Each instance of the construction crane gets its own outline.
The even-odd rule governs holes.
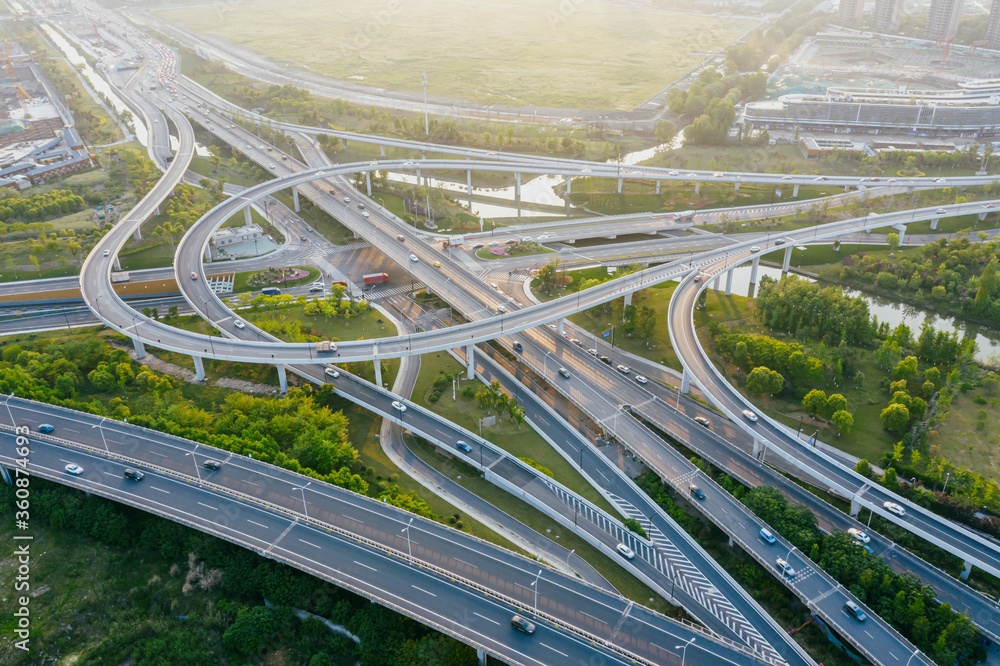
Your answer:
[[[13,60],[11,59],[9,45],[6,39],[3,39],[3,46],[2,59],[4,67],[9,71],[9,75],[14,85],[26,119],[31,117],[28,108],[27,102],[34,99],[19,83],[16,76]]]

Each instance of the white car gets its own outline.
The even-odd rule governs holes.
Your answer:
[[[65,470],[68,473],[74,475],[79,475],[83,473],[84,469],[80,466],[74,463],[69,463],[71,464],[66,465]]]
[[[888,501],[883,504],[883,508],[888,511],[896,515],[901,517],[905,515],[905,508],[898,504],[890,501]]]
[[[488,244],[489,247],[495,247],[499,245],[499,241],[497,241],[493,240],[495,241],[490,241]]]
[[[393,401],[392,403],[392,407],[400,412],[405,412],[406,410],[406,405],[399,401]]]
[[[626,365],[620,364],[616,366],[617,371],[624,375],[628,375],[630,373],[630,369]]]
[[[754,246],[750,248],[750,252],[753,253],[759,253],[761,250],[762,249],[758,246]]]
[[[270,164],[269,167],[269,169],[274,170],[276,168],[275,164]]]
[[[370,217],[368,212],[366,211],[362,211],[362,213],[361,213],[364,218],[368,218]]]
[[[410,254],[409,257],[410,261],[413,262],[417,262],[419,261],[418,257],[414,254]]]
[[[746,409],[742,411],[743,416],[750,422],[757,422],[758,418],[756,414],[750,410]]]
[[[521,238],[521,243],[529,243],[533,242],[532,237],[528,236]]]
[[[340,374],[335,368],[331,367],[327,367],[325,370],[325,374],[333,378],[339,378]],[[394,403],[394,407],[395,405],[398,403]]]
[[[241,329],[241,330],[245,328],[245,323],[239,320],[235,320],[237,321],[234,321],[234,325],[237,329]]]
[[[556,325],[552,324],[548,324],[547,326],[550,330],[554,331],[558,330],[557,329]]]
[[[680,174],[676,171],[670,171],[668,175],[672,176],[676,176]]]
[[[635,555],[634,551],[627,545],[623,543],[619,543],[616,547],[617,551],[624,557],[630,560],[634,559]]]
[[[943,208],[939,208],[936,210],[936,214],[946,214],[947,212],[947,210]]]
[[[635,381],[640,384],[645,384],[649,381],[648,380],[645,376],[641,375],[636,375],[635,377]]]
[[[796,572],[785,560],[781,559],[776,559],[776,565],[780,572],[781,571],[783,576],[787,576],[789,578],[795,578]]]
[[[103,254],[104,258],[105,257],[109,256],[110,251],[106,249]]]
[[[857,528],[852,527],[847,530],[848,534],[849,534],[856,540],[863,544],[868,544],[871,539],[865,532]]]

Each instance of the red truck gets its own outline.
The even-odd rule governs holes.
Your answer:
[[[367,274],[363,276],[364,285],[366,286],[378,284],[388,281],[389,277],[387,273],[374,273],[372,274]]]

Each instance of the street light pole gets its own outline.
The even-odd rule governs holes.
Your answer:
[[[412,562],[412,553],[409,529],[413,521],[412,517],[409,522],[403,530],[406,534],[407,538],[408,550],[408,557]]]
[[[539,570],[535,580],[531,585],[534,589],[534,612],[537,616],[538,585],[542,570]]]
[[[692,637],[689,641],[682,646],[675,646],[675,649],[682,649],[682,659],[681,666],[684,666],[686,657],[686,650],[696,639],[696,637]]]

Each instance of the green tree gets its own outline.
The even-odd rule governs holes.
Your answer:
[[[905,427],[909,421],[910,416],[909,411],[906,406],[897,403],[888,405],[881,413],[880,418],[881,425],[885,430],[892,431],[898,431]]]
[[[896,250],[900,247],[900,237],[898,233],[892,232],[886,235],[886,242],[890,249],[890,256],[894,255]]]
[[[636,519],[632,518],[628,518],[623,521],[623,525],[632,532],[637,534],[643,537],[643,538],[647,538],[647,534],[640,524]]]
[[[676,128],[674,123],[668,120],[663,120],[658,122],[655,128],[655,133],[660,143],[667,143],[672,139],[676,133]]]
[[[746,388],[749,393],[764,395],[770,395],[780,391],[781,387],[773,377],[775,375],[781,378],[780,373],[777,373],[764,366],[758,366],[751,371],[746,380]]]
[[[802,407],[810,416],[816,416],[825,410],[828,399],[824,391],[819,389],[814,389],[805,395],[802,401]]]
[[[870,478],[871,474],[871,467],[869,462],[867,459],[861,458],[858,462],[854,470],[866,478]]]
[[[846,410],[847,404],[846,398],[840,394],[831,394],[826,402],[825,409],[825,413],[831,416],[837,412],[840,411]]]
[[[853,415],[847,411],[842,409],[834,412],[831,418],[838,430],[838,436],[841,434],[849,434],[853,427],[854,423]]]

